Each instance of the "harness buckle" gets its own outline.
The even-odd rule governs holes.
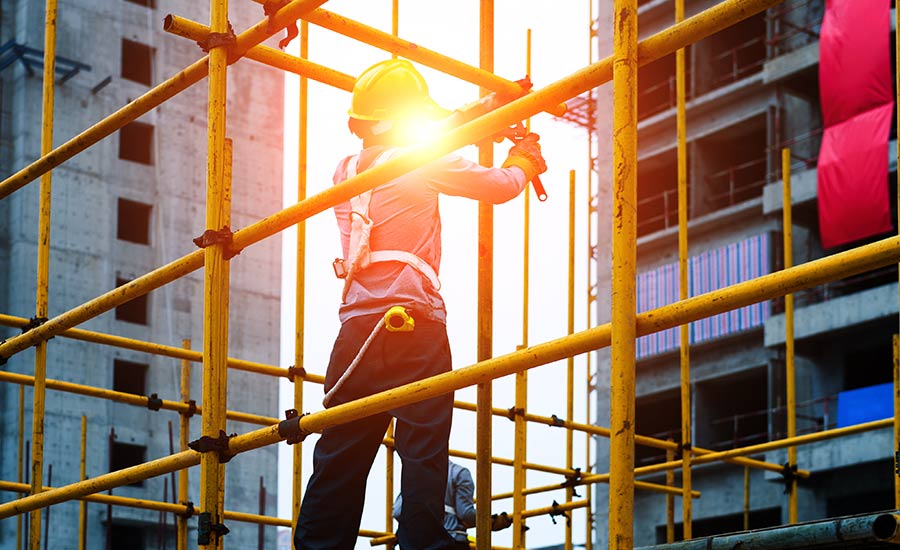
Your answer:
[[[333,261],[332,265],[335,275],[339,279],[345,279],[348,275],[348,270],[345,265],[345,261],[341,258],[337,258]]]

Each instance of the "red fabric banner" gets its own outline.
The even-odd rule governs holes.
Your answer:
[[[887,149],[894,103],[893,98],[890,56],[890,0],[828,0],[820,34],[819,83],[824,129],[818,164],[818,198],[820,234],[823,248],[829,248],[888,231],[892,228],[887,176]]]

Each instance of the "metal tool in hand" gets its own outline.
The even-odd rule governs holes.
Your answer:
[[[524,124],[521,121],[516,124],[498,133],[495,137],[502,141],[503,138],[508,138],[515,144],[525,138],[529,133]],[[536,194],[539,201],[544,202],[547,198],[547,194],[541,180],[539,175],[535,175],[531,181]]]

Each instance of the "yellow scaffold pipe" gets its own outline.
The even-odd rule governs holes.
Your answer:
[[[156,355],[195,362],[202,362],[202,352],[171,346],[76,328],[70,328],[57,335],[63,337]],[[233,369],[265,375],[278,377],[291,378],[293,374],[288,369],[256,362],[234,358],[228,358],[228,366]],[[22,329],[29,325],[29,319],[4,314],[0,314],[0,325],[8,326]],[[324,384],[324,376],[307,374],[303,380],[319,384]]]
[[[207,76],[209,56],[204,57],[127,104],[113,113],[38,159],[0,183],[0,200],[118,130],[125,125],[150,111]],[[299,19],[303,14],[324,4],[326,0],[292,0],[270,17],[264,19],[246,31],[238,35],[229,52],[230,59],[237,59],[247,51],[283,29],[287,25]]]
[[[635,488],[646,491],[675,496],[683,494],[682,488],[677,486],[669,486],[655,483],[635,480]],[[570,486],[590,486],[595,483],[609,483],[609,473],[606,474],[591,474],[573,482]],[[557,484],[538,486],[523,489],[523,494],[530,495],[544,493],[563,489],[568,484],[558,483]],[[492,495],[492,500],[499,500],[513,498],[514,492],[506,492]],[[694,498],[699,498],[701,495],[700,491],[692,490],[692,494]]]
[[[521,370],[548,364],[576,355],[608,346],[611,341],[609,323],[556,339],[459,369],[331,408],[233,437],[229,441],[229,452],[238,453],[262,447],[279,441],[295,430],[305,433],[319,432],[327,427],[352,421],[513,374]],[[900,261],[900,237],[892,237],[779,271],[639,314],[636,319],[638,337],[818,285],[827,281],[844,278]],[[77,483],[0,505],[0,519],[163,474],[199,464],[198,452],[187,451],[93,478],[81,484]],[[793,444],[799,445],[843,435],[891,426],[893,418],[829,431],[802,435],[787,443],[783,440],[697,457],[696,462],[707,462],[762,452]],[[682,465],[678,462],[654,469],[658,471]],[[638,469],[648,474],[654,466]],[[280,426],[286,435],[279,435]]]
[[[37,259],[36,274],[35,321],[48,318],[49,299],[52,175],[49,171],[42,174],[39,186]],[[58,0],[46,0],[42,96],[41,154],[45,156],[52,148],[54,116],[54,93]],[[32,429],[31,480],[32,493],[40,492],[43,485],[45,412],[47,345],[46,341],[36,345],[34,360],[34,379]],[[31,514],[29,544],[31,550],[41,550],[41,530],[42,518],[40,512]]]
[[[449,131],[441,141],[432,146],[416,147],[322,192],[235,232],[233,246],[237,249],[245,248],[310,217],[457,149],[495,134],[508,126],[540,112],[547,106],[563,101],[609,81],[612,74],[612,58],[608,57],[552,84]],[[203,250],[198,250],[172,262],[54,318],[40,326],[0,344],[0,361],[117,306],[198,269],[203,263]],[[779,0],[727,0],[642,41],[638,50],[640,62],[646,64],[736,23],[775,4]],[[295,0],[289,7],[302,1]]]
[[[258,45],[249,49],[244,55],[248,59],[332,86],[345,91],[351,91],[355,81],[354,77],[308,60],[303,55],[296,57],[271,47],[263,45]],[[166,32],[196,41],[203,40],[209,36],[210,30],[208,26],[177,15],[170,14],[165,17],[163,27]]]
[[[202,415],[203,411],[201,406],[183,402],[167,400],[90,386],[50,379],[46,379],[46,389],[105,399],[111,401],[145,408],[158,407],[162,410],[169,410],[178,412],[182,414],[193,414]],[[270,425],[278,421],[277,418],[236,411],[228,411],[226,417],[230,420],[261,425]],[[36,380],[33,376],[4,371],[0,371],[0,382],[6,382],[28,386],[33,386]]]

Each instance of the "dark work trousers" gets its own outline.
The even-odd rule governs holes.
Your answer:
[[[356,544],[363,508],[367,477],[391,418],[396,418],[395,447],[402,462],[401,486],[404,502],[397,535],[402,550],[449,550],[454,543],[443,526],[453,394],[447,394],[352,422],[323,430],[314,452],[314,470],[303,496],[294,539],[295,550],[352,550]],[[451,357],[445,326],[441,323],[418,318],[412,311],[416,328],[411,332],[389,332],[383,329],[369,347],[361,362],[349,376],[331,402],[332,406],[452,370]],[[350,364],[377,323],[383,322],[381,314],[354,317],[343,324],[334,346],[326,375],[325,391],[330,390]]]

